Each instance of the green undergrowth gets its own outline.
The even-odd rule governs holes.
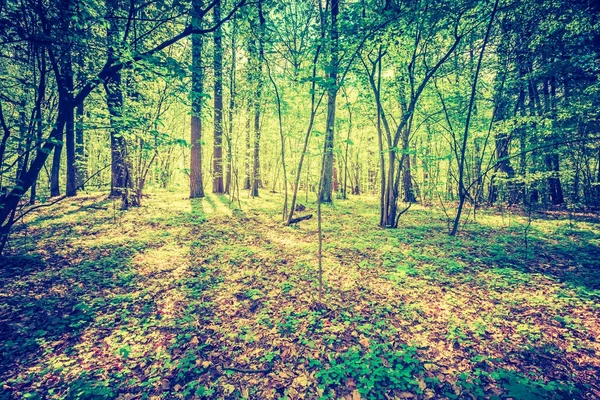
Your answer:
[[[318,303],[316,217],[289,228],[280,223],[280,194],[264,194],[258,199],[245,198],[231,210],[226,196],[190,200],[180,193],[159,192],[150,196],[143,207],[123,212],[102,194],[82,196],[31,216],[16,228],[0,267],[0,399],[203,398],[251,399],[347,398],[481,399],[592,398],[598,394],[595,378],[600,372],[600,350],[596,338],[600,325],[599,224],[578,218],[534,216],[528,229],[526,216],[489,209],[479,211],[475,220],[467,215],[458,237],[447,236],[447,220],[443,210],[414,206],[401,218],[399,229],[379,229],[376,199],[365,196],[323,207],[324,251],[324,299]],[[317,212],[312,201],[300,215]]]

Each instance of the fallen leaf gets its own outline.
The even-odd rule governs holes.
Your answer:
[[[306,387],[310,385],[310,384],[307,377],[304,375],[300,375],[293,380],[293,386],[298,386]]]
[[[410,392],[402,392],[398,394],[398,397],[401,398],[407,399],[411,398],[415,398],[416,396],[416,395]]]
[[[169,380],[165,379],[164,378],[161,382],[161,387],[163,391],[168,391],[170,388],[170,384]]]
[[[361,345],[368,349],[370,346],[370,342],[368,338],[364,337],[360,339],[359,342]]]

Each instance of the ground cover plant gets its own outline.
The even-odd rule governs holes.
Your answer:
[[[441,210],[415,207],[398,230],[376,228],[376,199],[366,197],[325,207],[323,278],[323,302],[317,305],[316,220],[289,227],[280,224],[276,195],[242,201],[243,210],[231,211],[224,195],[191,200],[177,193],[161,192],[149,196],[146,207],[125,212],[113,209],[111,200],[100,194],[83,196],[32,217],[18,227],[9,245],[10,255],[3,262],[0,306],[2,398],[275,398],[324,398],[373,399],[400,398],[515,398],[597,398],[600,394],[597,377],[600,371],[600,283],[597,272],[600,247],[600,225],[596,222],[564,216],[536,218],[530,226],[527,249],[523,233],[528,219],[516,213],[483,210],[475,221],[468,222],[461,237],[447,236],[445,216]]]
[[[320,399],[600,399],[600,1],[589,0],[0,0],[0,399],[25,399]]]

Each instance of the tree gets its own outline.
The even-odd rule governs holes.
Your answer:
[[[190,198],[200,198],[204,197],[202,166],[202,116],[204,81],[204,76],[202,66],[202,55],[203,39],[201,34],[192,34],[192,69],[191,73],[192,77],[192,88],[190,96],[192,105],[191,118],[191,131],[190,140],[191,144],[190,157]],[[201,29],[202,0],[194,0],[192,4],[192,26],[197,29]]]
[[[224,193],[223,174],[223,153],[222,149],[223,133],[223,64],[222,31],[220,25],[214,32],[214,94],[214,130],[213,173],[213,193]],[[216,25],[221,18],[221,0],[216,0],[214,4],[213,13],[213,21]]]
[[[330,52],[330,61],[328,71],[327,94],[327,112],[326,127],[324,147],[324,161],[322,181],[322,189],[319,194],[321,202],[329,203],[332,201],[333,181],[334,147],[334,131],[335,125],[336,103],[338,88],[338,75],[337,71],[339,62],[338,57],[338,20],[340,0],[330,0],[330,28],[329,32]]]
[[[206,29],[198,29],[189,24],[177,33],[171,33],[164,38],[154,42],[141,42],[139,37],[134,37],[135,44],[127,54],[119,54],[111,41],[115,38],[116,24],[108,23],[107,36],[109,40],[106,60],[97,72],[90,71],[85,75],[91,78],[80,84],[79,89],[73,96],[73,101],[59,107],[52,128],[43,142],[36,148],[35,155],[19,176],[20,184],[12,187],[0,200],[0,235],[4,244],[12,225],[25,214],[16,215],[22,197],[36,181],[49,155],[61,140],[63,131],[70,114],[76,106],[85,100],[98,85],[103,84],[107,87],[107,102],[112,112],[111,118],[116,123],[119,118],[118,111],[122,103],[118,90],[120,83],[119,78],[122,70],[136,63],[149,60],[158,53],[194,33],[201,34],[210,33],[227,20],[246,2],[242,0],[233,6],[229,13],[216,24]],[[58,58],[51,56],[50,50],[62,42],[55,32],[48,31],[52,25],[46,23],[51,14],[57,12],[55,8],[36,8],[32,10],[35,19],[32,24],[26,24],[24,28],[19,25],[23,21],[16,17],[2,34],[8,43],[31,43],[37,40],[31,29],[45,29],[45,34],[49,41],[47,45],[50,60],[58,63]],[[172,14],[184,15],[179,6],[159,8],[158,12],[163,13],[156,18],[160,26],[172,24],[180,18],[173,18]],[[130,12],[125,19],[125,27],[124,38],[128,40],[135,14]],[[55,82],[63,82],[62,72],[52,64]],[[200,11],[200,17],[206,15],[212,8],[212,4]],[[117,161],[124,160],[122,152],[114,153]],[[112,0],[107,0],[109,8],[113,5]],[[9,11],[19,15],[19,9]],[[118,143],[115,142],[113,148],[118,149]],[[116,173],[116,177],[122,177],[122,173]],[[119,139],[118,134],[114,134],[114,139]],[[151,31],[157,33],[157,28]],[[146,4],[147,8],[153,4]],[[88,51],[93,51],[91,46]]]
[[[462,212],[467,195],[467,191],[465,187],[464,177],[465,157],[471,117],[475,101],[477,85],[485,50],[490,37],[490,34],[498,6],[499,0],[495,0],[495,1],[484,38],[476,68],[474,73],[465,126],[463,134],[460,154],[458,172],[459,170],[459,203],[457,213],[450,235],[452,236],[456,235]]]

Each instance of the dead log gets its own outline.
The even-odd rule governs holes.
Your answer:
[[[311,219],[312,218],[312,214],[309,214],[304,216],[293,218],[291,219],[289,225],[295,224],[305,220]]]

